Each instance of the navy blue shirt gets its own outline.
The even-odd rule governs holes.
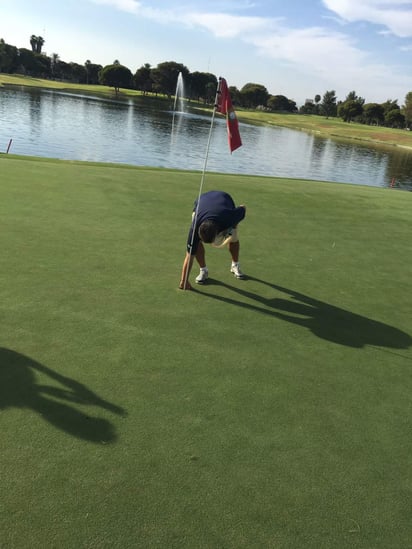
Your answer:
[[[218,233],[234,227],[245,217],[245,208],[242,206],[236,207],[231,197],[228,193],[220,191],[210,191],[200,196],[199,206],[197,216],[194,237],[193,236],[194,225],[193,221],[189,231],[187,243],[187,250],[191,255],[195,255],[197,250],[200,239],[198,232],[199,226],[206,220],[215,220],[218,226]],[[197,199],[194,204],[194,212],[196,211],[197,203]],[[193,243],[192,250],[190,248],[193,237]]]

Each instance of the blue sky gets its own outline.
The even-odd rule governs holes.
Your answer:
[[[33,34],[45,37],[44,51],[48,54],[58,53],[62,61],[84,63],[88,58],[94,63],[106,65],[117,59],[134,73],[145,62],[154,66],[163,61],[174,61],[185,64],[191,72],[202,71],[225,77],[229,85],[240,87],[249,82],[263,84],[271,94],[283,94],[300,104],[318,94],[322,95],[328,90],[335,90],[338,98],[343,100],[353,89],[368,102],[395,99],[402,105],[406,95],[412,88],[412,0],[152,0],[67,0],[60,2],[53,0],[0,0],[0,38],[15,46],[30,48],[29,37]]]

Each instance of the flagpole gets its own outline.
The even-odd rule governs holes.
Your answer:
[[[206,170],[210,147],[212,133],[216,111],[218,104],[218,98],[220,93],[221,83],[221,77],[219,77],[218,85],[217,86],[214,105],[210,127],[207,143],[205,157],[202,172],[199,190],[195,212],[192,223],[193,227],[191,240],[189,248],[190,257],[189,258],[189,262],[187,265],[183,287],[183,289],[186,289],[187,281],[188,280],[190,263],[191,258],[197,220],[199,207],[200,199],[205,178]]]

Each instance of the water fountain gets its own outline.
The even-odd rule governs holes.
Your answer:
[[[184,89],[184,83],[183,76],[181,72],[179,72],[177,80],[175,95],[173,112],[172,127],[172,140],[173,140],[175,121],[176,114],[179,114],[179,121],[180,123],[180,118],[182,114],[184,114],[185,110],[184,97],[185,90]]]
[[[177,80],[174,105],[174,112],[176,112],[176,108],[178,105],[178,112],[181,113],[185,112],[184,107],[184,99],[185,93],[183,76],[181,72],[179,72]]]

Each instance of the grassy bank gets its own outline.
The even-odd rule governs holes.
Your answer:
[[[327,118],[315,115],[285,114],[250,112],[245,112],[239,111],[239,118],[245,122],[266,124],[285,127],[292,129],[310,132],[320,136],[342,139],[359,141],[383,145],[398,146],[412,150],[412,132],[404,130],[373,126],[356,123],[347,123],[338,118]]]
[[[0,72],[0,86],[8,85],[19,86],[35,87],[59,91],[66,92],[92,94],[111,98],[115,97],[115,93],[114,89],[107,86],[97,85],[89,85],[75,84],[67,82],[30,77],[22,75],[15,75],[1,74]],[[135,90],[121,90],[119,97],[136,97],[141,96],[141,93]]]
[[[309,132],[325,137],[354,140],[382,145],[398,146],[412,150],[412,132],[388,128],[371,126],[353,123],[348,124],[337,118],[326,118],[321,116],[311,115],[265,113],[258,111],[253,111],[238,109],[237,114],[240,121],[256,124],[272,125],[286,127],[297,130]],[[0,74],[0,86],[10,84],[14,85],[42,87],[61,91],[93,94],[110,98],[114,98],[114,89],[104,86],[91,86],[52,81],[15,75]],[[170,101],[165,97],[153,97],[147,96],[143,97],[141,93],[135,90],[126,90],[122,89],[118,98],[141,98],[145,101]],[[206,110],[200,105],[196,107],[192,102],[191,107]]]
[[[289,547],[390,548],[408,547],[411,538],[410,501],[412,323],[407,299],[412,290],[412,260],[410,248],[412,194],[387,189],[281,179],[207,174],[204,189],[222,188],[232,193],[237,202],[249,205],[247,219],[241,224],[242,266],[250,278],[238,282],[229,272],[229,256],[225,250],[207,250],[211,282],[191,293],[177,290],[191,209],[201,178],[195,173],[1,156],[0,198],[2,267],[0,290],[0,399],[2,439],[0,545],[12,549],[103,547],[234,548]]]

